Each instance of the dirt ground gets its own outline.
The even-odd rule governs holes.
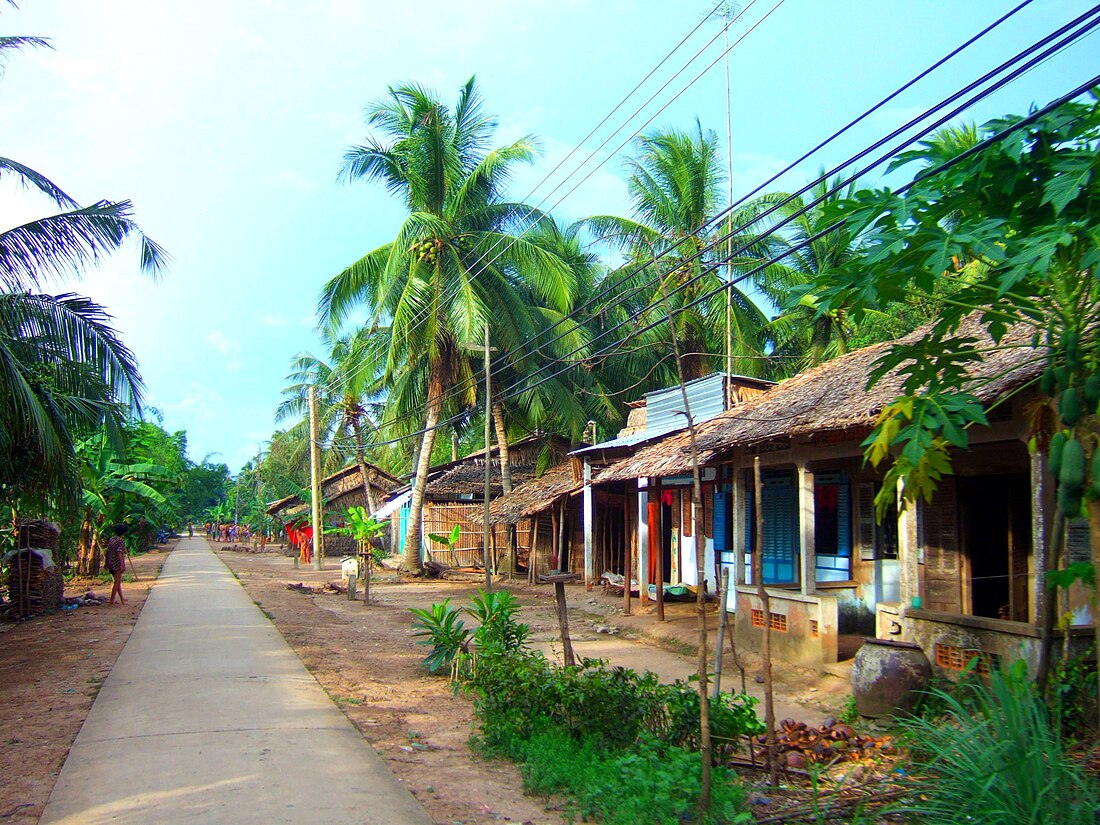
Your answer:
[[[0,823],[37,823],[65,758],[102,684],[123,649],[165,558],[177,540],[133,559],[138,581],[123,582],[126,605],[83,607],[17,623],[0,623],[0,689],[4,693],[0,706],[0,762]],[[66,583],[65,595],[81,595],[90,590],[105,597],[110,594],[110,582],[77,579]]]
[[[308,668],[437,823],[472,825],[505,822],[548,824],[563,821],[554,801],[524,796],[518,770],[510,763],[479,759],[466,745],[475,725],[468,700],[456,695],[445,678],[427,675],[419,664],[426,652],[413,636],[408,606],[424,607],[447,598],[460,607],[477,591],[478,581],[403,581],[390,574],[374,585],[370,607],[341,595],[311,595],[286,589],[290,582],[316,586],[339,579],[338,562],[329,558],[326,571],[292,567],[292,561],[275,553],[258,555],[216,548],[255,601],[272,620]],[[577,656],[598,657],[632,668],[652,670],[668,681],[689,676],[697,667],[691,649],[696,632],[694,605],[668,605],[668,621],[658,627],[651,609],[646,614],[623,617],[619,599],[573,585],[568,588],[571,632]],[[842,679],[777,667],[782,673],[776,710],[778,719],[790,716],[813,724],[839,712],[849,692]],[[560,656],[560,640],[551,587],[510,586],[522,603],[520,620],[531,625],[533,642],[551,655]],[[741,679],[727,662],[724,686],[737,687]],[[748,669],[748,692],[760,695],[755,669]]]
[[[371,606],[336,595],[308,595],[286,589],[290,582],[317,586],[339,578],[338,561],[329,558],[326,570],[294,569],[291,561],[275,552],[255,555],[214,547],[328,692],[437,822],[456,825],[511,822],[547,825],[563,821],[555,801],[524,796],[518,769],[509,763],[479,759],[466,745],[475,725],[468,700],[455,695],[446,679],[427,675],[419,665],[426,649],[416,644],[407,608],[449,599],[461,606],[477,591],[478,580],[407,582],[391,574],[375,584]],[[176,542],[133,560],[139,581],[124,583],[127,607],[84,607],[16,624],[0,624],[0,680],[5,698],[0,704],[0,823],[37,823],[66,756],[103,682],[124,646],[167,553]],[[694,605],[667,605],[668,622],[657,624],[651,607],[623,617],[620,599],[572,585],[568,589],[572,638],[578,656],[605,658],[615,664],[652,670],[666,680],[687,677],[697,667],[692,649],[696,635]],[[839,712],[849,692],[845,680],[779,666],[777,715],[814,723]],[[510,586],[522,603],[521,619],[532,627],[532,641],[551,656],[560,657],[561,648],[551,587]],[[65,586],[68,596],[86,592],[110,593],[104,582],[73,581]],[[737,688],[739,676],[727,659],[723,686]],[[760,696],[755,667],[747,668],[747,691]]]

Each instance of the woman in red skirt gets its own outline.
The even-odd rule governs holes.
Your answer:
[[[125,569],[127,550],[123,537],[128,529],[128,525],[121,523],[114,525],[111,529],[113,534],[108,542],[105,555],[105,565],[107,569],[113,576],[113,584],[108,604],[114,605],[116,593],[121,604],[126,604],[122,592],[121,585],[122,575]]]

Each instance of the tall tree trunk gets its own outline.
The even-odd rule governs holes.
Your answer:
[[[765,703],[766,754],[770,785],[777,788],[778,782],[777,748],[775,727],[774,698],[771,647],[771,625],[770,596],[764,583],[763,560],[763,549],[766,525],[763,508],[761,467],[760,456],[754,456],[754,509],[756,525],[752,556],[752,571],[763,612],[763,628],[762,653]]]
[[[77,572],[80,577],[95,577],[99,575],[101,564],[101,558],[94,516],[87,508],[80,529],[78,541]]]
[[[695,551],[697,583],[696,605],[698,636],[698,694],[700,705],[700,734],[701,778],[700,795],[697,803],[698,821],[704,821],[711,807],[711,767],[713,752],[711,737],[708,687],[705,567],[705,537],[701,475],[695,428],[686,387],[687,378],[685,364],[687,358],[682,356],[670,302],[662,280],[661,293],[667,316],[688,433],[692,467],[693,490]],[[663,594],[663,574],[657,584],[658,596]],[[630,586],[630,574],[626,571],[626,587]]]
[[[512,480],[510,468],[510,460],[509,445],[502,407],[499,403],[494,403],[491,408],[496,438],[499,449],[499,455],[503,493],[506,495],[512,491]],[[485,460],[489,460],[489,456],[487,451]]]
[[[368,469],[365,460],[365,453],[363,445],[361,426],[358,415],[352,417],[352,425],[355,438],[356,456],[357,464],[361,474],[364,492],[370,514],[374,513],[377,508],[368,474]]]
[[[1095,570],[1100,572],[1100,500],[1088,502],[1087,506],[1089,521],[1092,563]],[[1094,590],[1094,598],[1091,612],[1095,636],[1095,654],[1100,658],[1100,618],[1097,614],[1097,598]],[[1100,680],[1098,680],[1098,697],[1100,697]],[[1065,633],[1069,634],[1069,627]]]
[[[425,490],[437,426],[441,416],[443,395],[443,390],[439,364],[432,364],[430,371],[425,420],[425,431],[422,436],[413,484],[408,525],[405,542],[405,556],[403,566],[407,571],[418,575],[422,572],[421,555],[421,522]]]
[[[510,464],[509,442],[504,419],[503,408],[498,402],[492,405],[492,413],[501,466],[501,474],[503,494],[508,495],[513,489]],[[510,578],[514,574],[518,561],[518,527],[513,524],[508,526],[508,574]]]
[[[1050,671],[1053,629],[1057,616],[1058,588],[1046,589],[1039,620],[1040,628],[1040,645],[1036,676],[1036,681],[1041,694],[1046,692]],[[1036,573],[1045,584],[1046,574],[1059,569],[1064,537],[1065,519],[1060,509],[1056,507],[1051,527],[1046,536],[1047,546],[1044,555],[1044,564]]]

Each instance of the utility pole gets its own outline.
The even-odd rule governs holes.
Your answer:
[[[319,438],[319,427],[316,388],[312,384],[309,388],[310,459],[311,463],[311,484],[313,547],[313,566],[315,570],[323,570],[322,556],[323,552],[322,515],[320,468],[321,460]]]
[[[491,475],[490,430],[491,412],[491,363],[489,329],[487,318],[484,324],[484,361],[485,383],[484,461],[483,514],[483,562],[485,569],[485,592],[492,592],[491,552],[490,547],[491,527],[489,519]]]
[[[723,45],[725,56],[727,151],[727,175],[728,203],[731,210],[727,216],[727,256],[726,269],[728,284],[726,291],[726,390],[725,397],[727,410],[732,409],[734,400],[732,376],[733,372],[732,297],[733,270],[732,263],[733,241],[732,235],[733,225],[732,207],[733,203],[733,176],[730,60],[729,56],[728,35],[731,18],[739,12],[737,4],[726,3],[721,10],[724,19],[723,36]]]

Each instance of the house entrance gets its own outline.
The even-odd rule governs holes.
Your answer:
[[[1028,556],[1031,551],[1029,480],[1026,474],[1002,474],[959,478],[959,494],[963,515],[962,536],[969,570],[971,609],[973,615],[1028,622]]]

